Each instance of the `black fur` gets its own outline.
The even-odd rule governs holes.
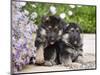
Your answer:
[[[55,42],[59,40],[60,38],[61,40],[62,33],[60,32],[63,32],[63,28],[66,24],[60,17],[56,16],[44,16],[42,19],[42,23],[39,27],[37,31],[37,35],[35,43],[36,48],[37,46],[37,51],[40,52],[38,51],[41,46],[43,46],[44,56],[44,64],[47,65],[45,62],[46,61],[51,61],[55,62],[55,60],[54,59],[56,59],[57,55],[56,49],[57,51],[56,47],[53,46],[55,46]],[[42,61],[38,62],[39,61],[35,62],[39,64],[43,63],[43,61],[41,62]],[[38,52],[37,55],[36,57],[38,57]],[[55,63],[50,64],[52,65]],[[55,53],[55,57],[54,55]],[[55,58],[53,59],[51,58]]]
[[[58,43],[59,42],[55,42],[55,44],[47,46],[44,50],[44,55],[45,61],[44,65],[49,66],[51,66],[56,65],[60,63],[59,58]]]
[[[74,23],[69,23],[69,26],[66,26],[66,27],[63,33],[62,39],[58,42],[59,51],[59,55],[60,63],[64,65],[67,65],[72,63],[73,62],[77,61],[77,60],[80,55],[81,57],[83,52],[82,45],[83,47],[82,40],[82,39],[80,35],[82,31],[80,27],[78,27],[80,26]],[[63,36],[67,34],[68,36],[65,37],[67,38],[63,37]],[[77,41],[76,42],[76,43],[73,42]]]
[[[38,49],[39,45],[44,44],[45,48],[49,43],[50,45],[52,41],[54,43],[61,38],[61,35],[58,34],[60,30],[63,32],[63,28],[66,24],[60,17],[56,16],[44,16],[42,19],[42,23],[39,27],[37,31],[37,35],[35,43],[35,45]],[[43,28],[46,32],[46,35],[42,35],[41,32]]]
[[[42,23],[39,27],[37,31],[37,35],[35,43],[35,45],[37,48],[37,52],[39,52],[39,49],[42,45],[43,47],[43,54],[42,52],[44,60],[43,58],[42,60],[40,59],[42,61],[37,62],[39,61],[35,62],[39,64],[44,63],[44,65],[49,66],[50,66],[58,64],[61,64],[66,65],[73,62],[77,61],[77,60],[80,55],[81,57],[83,52],[82,45],[83,47],[82,39],[80,35],[82,33],[82,29],[80,28],[78,24],[74,23],[70,23],[68,24],[63,21],[60,17],[56,16],[44,16],[42,19]],[[66,38],[63,36],[67,34],[68,35]],[[62,32],[59,36],[59,32],[62,31]],[[35,57],[38,57],[38,53],[37,56]]]

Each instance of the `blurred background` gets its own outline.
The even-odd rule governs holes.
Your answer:
[[[32,18],[34,22],[38,25],[40,25],[41,19],[42,16],[45,15],[51,15],[51,14],[60,16],[67,22],[75,22],[79,24],[82,28],[84,33],[95,33],[96,31],[96,6],[90,6],[82,5],[78,5],[62,4],[58,4],[52,3],[54,4],[50,3],[38,3],[30,2],[26,2],[25,6],[22,7],[22,11],[26,11],[24,12],[28,13],[29,17],[30,15],[34,16]],[[49,13],[50,12],[52,13]]]

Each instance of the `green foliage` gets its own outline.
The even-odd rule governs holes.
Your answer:
[[[35,23],[38,25],[40,25],[41,21],[41,17],[44,15],[50,15],[49,11],[50,7],[51,6],[55,6],[57,10],[56,16],[57,14],[58,16],[62,13],[65,13],[66,15],[65,19],[63,19],[67,22],[75,22],[79,24],[83,30],[83,32],[88,33],[95,33],[96,31],[96,7],[94,6],[88,6],[84,5],[86,6],[82,5],[73,5],[76,7],[73,8],[69,6],[71,5],[65,4],[56,4],[52,3],[54,4],[50,3],[39,3],[27,2],[27,4],[23,7],[23,11],[24,9],[28,10],[31,15],[32,12],[36,12],[38,15],[39,16],[35,19]],[[68,11],[72,11],[73,14],[71,15],[68,14]],[[32,7],[33,3],[36,7]]]

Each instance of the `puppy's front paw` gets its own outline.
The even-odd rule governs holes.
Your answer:
[[[78,63],[84,63],[84,57],[83,56],[79,56],[77,60],[75,61]]]
[[[60,61],[62,65],[67,66],[72,63],[72,61],[71,56],[66,57],[66,59],[63,55],[63,57],[60,57]]]
[[[44,64],[46,66],[52,66],[53,64],[49,61],[45,61]]]
[[[36,64],[40,64],[44,63],[44,59],[42,58],[37,57],[36,60],[35,64],[36,62]]]
[[[44,57],[43,52],[44,54],[43,49],[41,46],[37,51],[36,54],[36,62],[34,63],[39,64],[45,63],[44,62]]]
[[[44,64],[46,66],[52,66],[57,64],[53,61],[45,61]]]
[[[36,58],[36,62],[34,63],[39,64],[45,63],[44,62],[44,57],[39,55],[37,55]]]

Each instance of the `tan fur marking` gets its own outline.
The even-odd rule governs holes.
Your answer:
[[[44,63],[44,53],[43,46],[39,46],[41,47],[37,50],[36,55],[36,64],[40,64]]]

